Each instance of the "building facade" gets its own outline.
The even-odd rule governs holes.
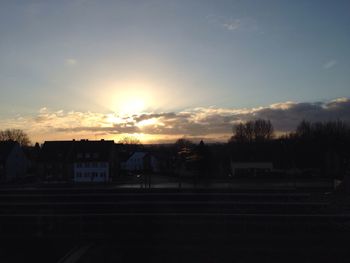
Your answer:
[[[115,152],[114,141],[107,141],[103,140],[97,141],[82,140],[78,141],[72,140],[74,141],[51,141],[45,142],[42,148],[40,162],[41,160],[42,174],[45,179],[58,181],[87,182],[106,182],[111,181],[112,177],[116,174],[116,156]]]
[[[17,179],[25,176],[28,168],[29,163],[22,149],[18,143],[13,141],[2,141],[0,144],[0,181],[9,181]]]
[[[135,152],[124,162],[122,164],[122,169],[128,171],[141,171],[158,172],[158,164],[157,160],[154,156],[149,153],[145,152]]]

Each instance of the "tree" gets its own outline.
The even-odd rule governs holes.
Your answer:
[[[271,140],[273,138],[274,134],[274,130],[272,125],[270,121],[268,120],[259,119],[254,121],[249,121],[245,123],[240,123],[234,126],[233,129],[234,134],[229,141],[244,142],[248,142],[250,143],[255,141],[256,142]]]
[[[190,149],[194,147],[196,145],[193,142],[185,138],[181,138],[179,139],[175,142],[175,146],[177,150],[180,150],[185,148]]]
[[[297,126],[295,134],[298,137],[309,137],[311,134],[311,123],[307,121],[304,120]]]
[[[339,120],[337,121],[319,122],[315,122],[311,123],[303,120],[298,126],[294,135],[299,138],[310,139],[316,139],[324,141],[335,140],[343,140],[348,137],[350,131],[350,127],[346,123]]]
[[[30,144],[30,140],[29,137],[23,130],[19,129],[8,129],[4,130],[1,130],[0,133],[0,141],[5,141],[10,140],[18,142],[21,146],[27,146]]]
[[[267,120],[259,119],[253,122],[253,128],[254,140],[257,141],[262,141],[271,140],[273,137],[274,130],[270,120]]]
[[[135,137],[133,136],[124,136],[123,138],[119,140],[119,143],[131,145],[140,145],[141,143],[141,141]]]

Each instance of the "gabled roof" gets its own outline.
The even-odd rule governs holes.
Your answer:
[[[131,159],[141,159],[148,155],[148,153],[146,152],[134,152],[129,158],[127,161],[129,161]]]
[[[106,140],[96,141],[82,140],[78,141],[72,140],[74,141],[46,141],[43,146],[41,152],[40,157],[40,161],[45,162],[50,162],[81,161],[83,162],[88,161],[108,161],[111,155],[114,150],[114,141],[104,141]]]
[[[42,149],[40,155],[39,160],[45,162],[61,162],[66,161],[72,149],[73,143],[75,141],[47,141],[43,144]]]
[[[18,143],[14,141],[10,140],[8,141],[0,141],[0,163],[4,163],[7,159],[8,155],[10,154],[12,150]]]
[[[109,161],[114,150],[114,141],[100,140],[102,141],[94,141],[82,140],[80,141],[74,141],[73,148],[70,159],[73,161]]]

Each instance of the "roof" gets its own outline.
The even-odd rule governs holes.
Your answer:
[[[71,154],[71,160],[76,161],[109,161],[114,150],[114,141],[100,140],[102,141],[94,141],[82,140],[80,141],[74,141],[73,146],[73,148]]]
[[[41,161],[46,162],[44,161],[53,162],[62,162],[66,160],[69,154],[72,149],[73,141],[45,141],[45,143],[43,144],[39,159]]]
[[[34,146],[23,146],[22,149],[25,155],[28,159],[32,161],[36,161],[39,157],[41,149],[39,145],[37,144]]]
[[[134,152],[128,159],[123,162],[127,162],[132,159],[142,159],[146,157],[150,157],[154,155],[150,155],[152,154],[148,152]]]
[[[40,161],[47,162],[54,162],[77,161],[105,161],[109,160],[112,153],[114,149],[114,141],[104,141],[106,140],[96,141],[82,140],[78,141],[72,140],[74,141],[46,141],[43,146],[40,156]]]
[[[118,157],[121,163],[122,162],[126,162],[132,155],[131,153],[127,152],[123,152],[119,151],[118,153]]]
[[[6,160],[8,156],[11,152],[14,146],[19,145],[17,142],[9,140],[10,141],[0,141],[0,163],[4,163]]]
[[[141,158],[145,157],[147,153],[143,152],[134,152],[134,154],[130,157],[137,158]]]

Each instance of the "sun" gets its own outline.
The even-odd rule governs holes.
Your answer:
[[[135,97],[136,98],[129,98],[125,100],[120,102],[118,106],[117,105],[119,114],[124,115],[128,115],[139,114],[143,112],[146,108],[146,102],[144,99]]]
[[[150,109],[154,103],[154,97],[151,95],[155,93],[151,85],[140,82],[131,82],[124,82],[112,83],[103,95],[102,101],[104,101],[106,107],[116,114],[120,116],[124,116],[138,115]]]

